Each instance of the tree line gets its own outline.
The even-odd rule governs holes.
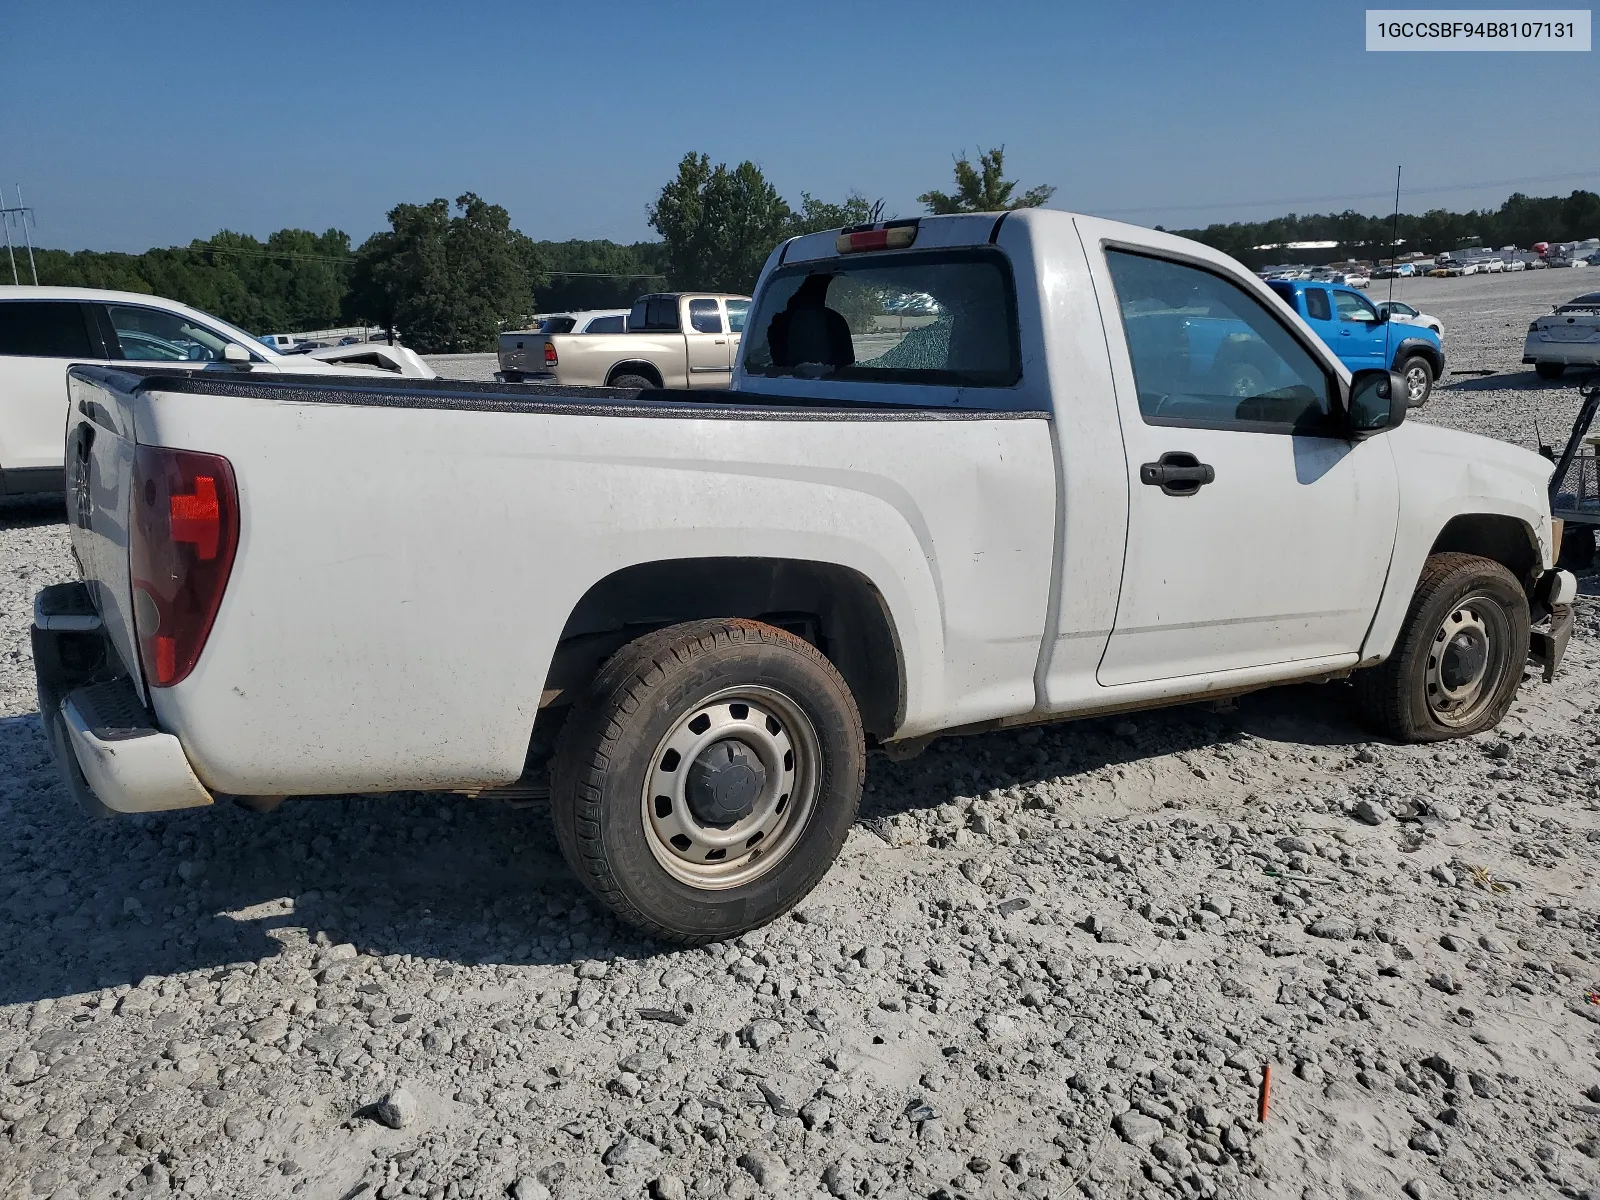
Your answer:
[[[1570,242],[1600,235],[1600,194],[1576,189],[1569,196],[1532,197],[1516,192],[1497,209],[1454,212],[1438,208],[1418,214],[1400,213],[1397,224],[1393,214],[1367,215],[1352,211],[1333,214],[1289,215],[1262,222],[1239,222],[1173,231],[1226,252],[1252,268],[1296,258],[1295,251],[1255,249],[1260,246],[1306,241],[1336,241],[1329,259],[1346,255],[1371,259],[1389,256],[1398,225],[1399,250],[1434,254],[1472,246],[1528,248],[1538,242]]]
[[[424,353],[491,350],[499,330],[536,312],[625,307],[646,291],[689,290],[750,291],[770,251],[787,237],[885,219],[884,203],[854,192],[835,202],[802,192],[796,204],[787,202],[753,162],[713,165],[706,154],[690,152],[646,212],[659,241],[621,244],[605,240],[536,241],[512,227],[507,210],[468,191],[455,199],[396,205],[387,215],[388,226],[355,248],[344,231],[279,230],[264,240],[229,231],[183,246],[136,253],[36,251],[39,282],[154,293],[190,304],[256,333],[296,331],[360,323],[400,329],[407,344]],[[1600,195],[1577,190],[1567,197],[1511,196],[1497,211],[1402,213],[1398,232],[1406,248],[1436,251],[1474,244],[1494,245],[1573,240],[1600,232]],[[1335,239],[1342,251],[1368,257],[1387,252],[1393,228],[1391,216],[1367,216],[1352,211],[1178,230],[1257,267],[1287,253],[1254,249],[1262,244]],[[1043,205],[1056,190],[1047,184],[1023,189],[1005,177],[1003,146],[955,158],[953,192],[930,189],[917,198],[926,213],[986,212]]]

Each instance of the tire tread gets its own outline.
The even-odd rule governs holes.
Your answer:
[[[1353,681],[1360,710],[1366,721],[1379,732],[1399,742],[1431,741],[1460,735],[1453,731],[1416,729],[1408,714],[1406,673],[1411,656],[1417,648],[1419,615],[1440,593],[1457,585],[1458,577],[1464,572],[1501,574],[1519,590],[1521,586],[1501,563],[1468,553],[1452,551],[1432,554],[1425,562],[1392,653],[1382,664],[1356,672]]]
[[[802,655],[830,681],[859,730],[859,720],[849,688],[832,663],[810,643],[775,626],[744,618],[720,618],[686,622],[649,633],[622,647],[603,666],[568,720],[554,762],[552,808],[557,835],[563,854],[588,889],[625,921],[651,937],[685,947],[705,944],[734,934],[689,935],[658,923],[632,903],[619,885],[603,847],[601,811],[612,758],[627,732],[616,716],[636,714],[654,688],[664,683],[673,671],[692,665],[696,659],[726,648],[755,645]],[[865,772],[865,754],[857,756],[858,772],[849,792],[858,799]],[[783,915],[804,897],[802,891],[781,911],[764,920]]]

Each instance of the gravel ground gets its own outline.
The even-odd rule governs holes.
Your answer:
[[[498,368],[498,356],[493,353],[472,353],[423,356],[425,360],[441,378],[479,381],[492,381]]]
[[[872,759],[861,820],[836,868],[795,917],[726,945],[676,952],[641,941],[597,909],[560,862],[544,811],[434,795],[292,801],[267,817],[229,808],[91,823],[68,807],[37,727],[26,631],[31,593],[73,573],[58,505],[6,510],[0,537],[0,1198],[164,1195],[355,1197],[811,1197],[1188,1196],[1359,1197],[1600,1196],[1600,917],[1600,736],[1600,577],[1585,578],[1578,633],[1556,684],[1533,683],[1496,734],[1434,748],[1375,745],[1352,724],[1341,684],[1264,692],[1223,711],[1201,707],[941,742],[918,760]],[[1500,368],[1493,388],[1455,376],[1422,415],[1520,440],[1535,413],[1555,426],[1572,401],[1516,364],[1529,317],[1577,287],[1549,275],[1419,282],[1402,293],[1445,321],[1453,366]],[[1272,1069],[1268,1120],[1256,1119],[1265,1069]]]

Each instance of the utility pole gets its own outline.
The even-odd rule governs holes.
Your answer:
[[[13,276],[14,285],[20,283],[17,271],[13,244],[10,234],[10,222],[14,214],[18,218],[25,236],[34,286],[38,285],[36,265],[31,244],[31,235],[28,230],[28,222],[32,215],[33,210],[23,205],[19,185],[17,185],[18,204],[14,207],[0,207],[0,224],[4,225],[7,252]],[[4,196],[0,196],[1,204]]]
[[[28,252],[30,269],[32,273],[34,286],[38,286],[37,270],[29,230],[29,223],[32,218],[32,211],[24,206],[20,189],[20,184],[16,184],[17,205],[22,214],[21,220]]]

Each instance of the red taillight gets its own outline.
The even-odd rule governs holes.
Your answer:
[[[558,365],[558,358],[556,350],[552,342],[548,341],[544,343],[544,360],[547,366],[553,366]]]
[[[163,688],[180,682],[193,670],[209,635],[229,577],[238,539],[239,522],[236,485],[230,463],[219,455],[142,445],[136,452],[131,500],[130,565],[140,657],[149,685]]]
[[[906,248],[914,244],[919,227],[914,220],[877,227],[844,231],[836,237],[836,252],[842,254]]]

